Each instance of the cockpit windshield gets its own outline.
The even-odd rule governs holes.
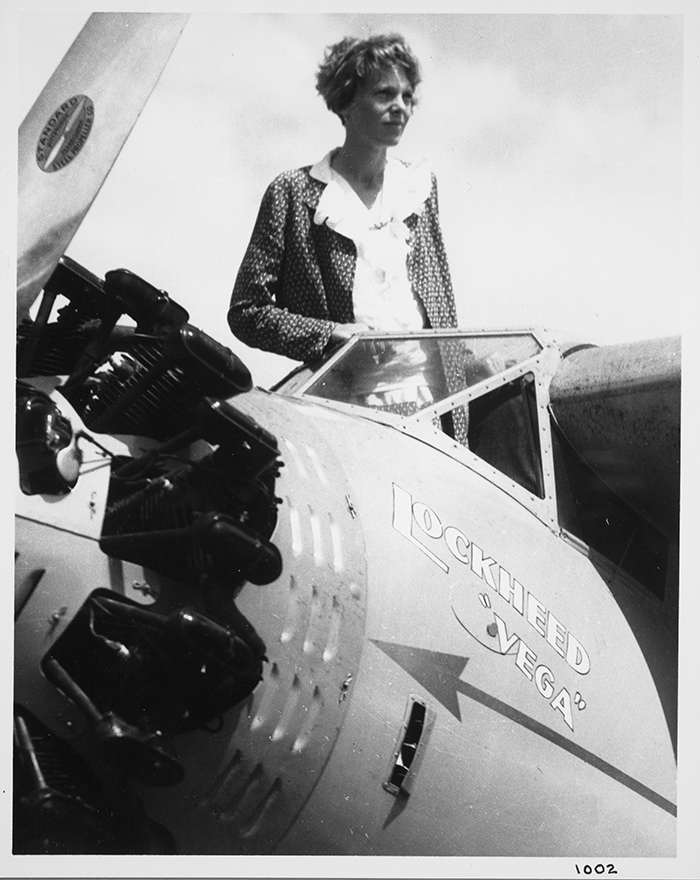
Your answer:
[[[469,334],[434,332],[407,336],[361,336],[318,372],[303,392],[307,395],[366,407],[397,412],[407,416],[419,411],[539,354],[542,348],[532,334]]]
[[[539,357],[552,342],[542,342],[533,332],[471,332],[455,330],[432,330],[409,334],[368,334],[355,337],[321,365],[305,365],[273,390],[371,410],[371,420],[391,421],[405,431],[425,436],[434,429],[446,435],[453,444],[466,448],[489,466],[491,475],[497,471],[514,483],[524,488],[532,498],[545,498],[544,476],[537,409],[536,376],[542,368]]]

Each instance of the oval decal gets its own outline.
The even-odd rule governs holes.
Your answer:
[[[79,154],[88,138],[93,124],[95,111],[93,101],[85,95],[75,95],[64,102],[50,117],[43,129],[37,143],[36,160],[39,167],[47,173],[56,171],[65,167]]]

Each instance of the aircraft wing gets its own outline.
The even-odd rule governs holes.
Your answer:
[[[668,536],[677,538],[680,496],[681,337],[671,337],[574,351],[563,359],[550,388],[552,410],[561,428],[579,453],[619,495]]]
[[[66,249],[104,181],[152,91],[187,21],[187,14],[119,13],[96,13],[91,16],[22,123],[19,134],[18,183],[19,188],[17,306],[19,319],[25,315]]]

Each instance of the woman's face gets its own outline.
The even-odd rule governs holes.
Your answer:
[[[347,136],[374,146],[388,147],[397,145],[412,114],[414,91],[403,69],[395,67],[378,70],[367,79],[358,89],[351,103],[344,112],[344,117]]]

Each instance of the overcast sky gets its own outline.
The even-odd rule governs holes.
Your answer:
[[[225,321],[228,299],[266,185],[279,171],[314,162],[342,141],[342,127],[315,92],[314,76],[325,46],[343,36],[397,30],[406,36],[424,67],[419,106],[396,153],[407,158],[427,157],[438,176],[442,224],[456,292],[460,325],[467,328],[547,327],[559,338],[608,343],[681,332],[683,152],[683,16],[670,14],[192,14],[160,82],[68,253],[98,275],[122,265],[167,291],[190,311],[192,322],[231,346],[251,367],[256,384],[267,386],[294,364],[247,349],[231,337]],[[62,12],[22,12],[19,17],[19,123],[88,15],[62,7]]]

